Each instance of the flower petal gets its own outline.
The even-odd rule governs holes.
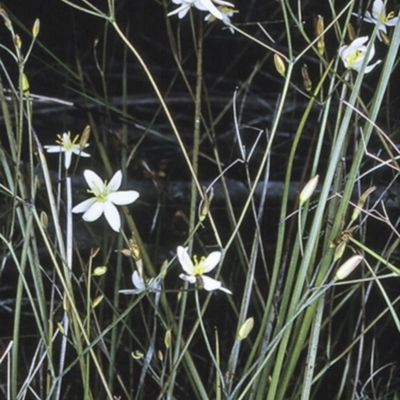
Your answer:
[[[117,191],[119,192],[114,192],[109,194],[107,198],[108,198],[108,200],[117,205],[124,205],[132,203],[138,199],[139,195],[140,194],[136,191]]]
[[[64,152],[65,150],[65,148],[63,146],[59,145],[45,145],[44,147],[48,153]]]
[[[188,249],[181,246],[180,245],[177,249],[177,256],[180,263],[184,271],[189,275],[193,276],[195,282],[194,274],[194,266],[192,261],[188,254]],[[195,283],[194,282],[190,282],[193,283]]]
[[[138,272],[135,270],[132,275],[132,281],[134,286],[138,289],[145,290],[145,286],[143,280],[140,276]]]
[[[121,185],[122,181],[122,173],[120,169],[119,171],[117,171],[111,179],[107,186],[108,190],[109,188],[110,193],[115,192],[118,190]]]
[[[217,265],[219,262],[221,258],[221,252],[217,251],[210,253],[207,257],[202,263],[202,267],[204,267],[204,272],[202,273],[207,273],[214,269]]]
[[[72,210],[73,213],[83,213],[87,211],[96,201],[96,199],[94,198],[90,198],[76,205]]]
[[[79,146],[74,146],[71,151],[78,156],[83,157],[88,157],[92,156],[90,154],[83,151],[81,149]],[[85,147],[87,146],[86,144]]]
[[[104,210],[104,203],[96,201],[95,201],[91,207],[84,213],[82,217],[84,221],[91,222],[97,220],[102,214]]]
[[[119,213],[117,209],[114,204],[110,201],[103,202],[104,206],[104,214],[106,218],[107,221],[112,229],[117,232],[120,230],[121,225],[121,221]]]
[[[93,191],[94,195],[96,196],[103,192],[104,187],[104,183],[100,177],[94,172],[90,170],[85,170],[84,172],[84,176],[87,183],[91,191]]]
[[[71,150],[65,152],[65,156],[64,165],[66,170],[68,170],[71,164],[72,154]]]
[[[221,290],[227,293],[232,294],[232,292],[231,291],[227,289],[222,287],[221,282],[207,276],[202,276],[202,280],[204,289],[208,291]]]
[[[183,280],[192,284],[195,284],[196,282],[196,277],[192,275],[190,275],[180,274],[179,277]]]

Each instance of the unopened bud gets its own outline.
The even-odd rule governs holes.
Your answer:
[[[61,334],[64,335],[65,331],[63,325],[59,322],[57,322],[57,326]]]
[[[303,78],[303,82],[304,88],[308,91],[310,91],[312,88],[312,82],[310,78],[309,79],[308,68],[306,64],[304,64],[301,69],[302,76]]]
[[[3,7],[0,7],[0,14],[4,21],[4,23],[7,28],[7,29],[12,30],[12,24],[10,18],[9,18],[7,13]]]
[[[46,229],[48,225],[48,217],[46,212],[42,211],[40,215],[40,219],[42,227]]]
[[[254,318],[252,317],[250,317],[243,323],[239,330],[237,337],[238,340],[242,340],[246,338],[254,327]]]
[[[283,60],[281,56],[275,53],[274,55],[274,59],[275,67],[279,74],[285,77],[286,69],[285,61]]]
[[[337,281],[345,279],[361,262],[364,258],[360,255],[355,255],[349,259],[339,267],[337,271],[334,279]]]
[[[94,299],[92,303],[92,307],[93,309],[97,307],[102,301],[104,297],[104,295],[100,295],[98,296]]]
[[[342,256],[347,246],[347,242],[346,241],[342,241],[338,243],[335,249],[334,256],[334,261],[335,261],[339,260]]]
[[[208,214],[210,205],[212,200],[214,196],[214,191],[212,187],[209,196],[203,186],[203,198],[200,203],[199,208],[199,218],[200,222],[204,221]]]
[[[300,193],[299,198],[299,202],[300,206],[301,206],[310,199],[316,188],[319,180],[319,175],[317,174],[311,179],[310,179]]]
[[[358,201],[357,206],[353,211],[352,215],[351,220],[355,221],[359,216],[363,208],[368,197],[376,188],[376,186],[371,186],[373,187],[368,188],[361,196]]]
[[[93,276],[98,276],[98,277],[103,275],[106,274],[107,270],[107,267],[105,266],[99,266],[95,268],[93,272]]]
[[[158,359],[162,362],[164,360],[164,356],[161,350],[158,350],[157,355]]]
[[[28,79],[26,75],[24,74],[22,74],[20,80],[21,80],[20,84],[20,88],[22,91],[23,95],[27,98],[29,97],[30,91],[30,87]]]
[[[19,49],[21,49],[22,45],[22,41],[20,36],[17,33],[14,38],[14,42],[15,46]]]
[[[37,18],[34,23],[32,30],[32,34],[35,39],[38,35],[40,30],[40,20]]]
[[[68,312],[70,308],[70,302],[67,296],[65,295],[63,298],[63,307],[64,311]]]
[[[325,51],[325,47],[324,34],[323,35],[324,29],[324,18],[318,14],[315,29],[315,35],[319,38],[317,42],[317,48],[320,55],[323,55]]]
[[[170,347],[172,339],[171,334],[171,330],[168,329],[165,334],[164,339],[164,343],[166,348],[168,349]]]
[[[84,149],[87,142],[88,142],[90,135],[91,129],[89,125],[87,125],[84,129],[81,136],[79,144],[80,148],[80,149]]]
[[[354,28],[352,24],[350,23],[348,23],[347,28],[347,33],[350,40],[351,41],[353,41],[356,37],[356,33]]]

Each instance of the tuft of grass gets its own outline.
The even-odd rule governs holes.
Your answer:
[[[6,399],[125,399],[318,399],[330,393],[331,398],[391,398],[398,392],[396,340],[400,326],[397,295],[399,229],[397,185],[399,166],[397,99],[391,88],[398,72],[399,24],[391,28],[385,44],[377,39],[379,25],[362,24],[364,12],[356,1],[329,2],[314,19],[310,2],[281,1],[272,8],[260,1],[235,5],[240,12],[229,21],[204,21],[206,13],[192,6],[183,20],[167,13],[180,6],[166,0],[151,2],[151,16],[163,37],[149,40],[130,23],[125,11],[131,7],[145,14],[141,6],[126,3],[58,0],[72,12],[63,18],[102,22],[98,37],[94,38],[88,54],[77,45],[73,64],[63,60],[47,47],[39,29],[49,21],[36,21],[29,30],[10,11],[0,7],[0,15],[10,40],[2,43],[0,91],[2,130],[0,153],[1,228],[0,232],[2,300],[0,313],[13,321],[1,332],[0,391]],[[114,233],[103,216],[90,222],[72,213],[73,207],[90,196],[105,208],[123,203],[93,185],[88,195],[81,173],[88,168],[110,179],[120,169],[123,177],[122,190],[137,190],[141,195],[136,203],[118,207],[122,229]],[[38,64],[67,83],[55,98],[42,87],[40,96],[32,90],[30,63],[38,63],[34,53],[44,50],[49,58]],[[61,131],[83,130],[80,148],[92,156],[85,159],[75,150],[70,168],[65,168],[63,156],[46,153],[44,145],[53,145]],[[339,50],[353,42],[354,25],[370,37],[354,56],[366,55],[356,69],[346,69]],[[222,256],[217,266],[211,271],[206,256],[214,251]],[[368,60],[375,48],[382,62],[366,75],[366,68],[379,57]],[[177,257],[177,246],[186,246],[193,261]],[[59,124],[50,135],[41,135],[44,125]],[[39,101],[51,102],[48,111],[42,112]],[[348,273],[349,262],[357,261],[356,269]],[[72,108],[80,114],[76,119],[69,116]],[[196,270],[184,281],[178,276]],[[165,59],[154,56],[155,47]],[[266,12],[266,21],[257,17]],[[220,281],[223,291],[211,278]],[[58,118],[51,117],[53,106]]]

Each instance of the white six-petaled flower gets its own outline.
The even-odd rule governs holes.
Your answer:
[[[360,71],[364,61],[368,46],[364,44],[369,41],[368,35],[363,37],[359,37],[352,41],[350,45],[346,46],[342,46],[339,50],[339,54],[346,68],[355,70],[358,72]],[[365,68],[364,73],[369,73],[374,67],[382,61],[378,59],[374,64],[368,65]],[[375,54],[375,48],[373,44],[369,53],[367,65],[371,61]]]
[[[102,181],[100,177],[94,172],[90,170],[84,170],[84,177],[90,189],[88,192],[93,194],[93,197],[82,202],[75,206],[72,210],[73,213],[84,213],[82,217],[87,222],[95,221],[104,213],[106,219],[112,229],[117,232],[120,230],[121,222],[119,213],[115,205],[126,205],[132,203],[139,197],[139,192],[131,190],[127,191],[118,191],[119,188],[122,182],[122,174],[120,170],[116,172],[108,184]]]
[[[180,19],[184,18],[187,13],[192,6],[202,11],[207,11],[217,19],[221,20],[226,22],[226,16],[218,9],[216,5],[225,7],[234,8],[233,4],[226,1],[220,0],[171,0],[175,4],[176,4],[181,6],[166,15],[169,16],[177,14]]]
[[[120,290],[119,293],[124,294],[139,294],[143,292],[152,292],[159,291],[161,288],[159,280],[156,278],[150,278],[149,280],[145,281],[144,280],[137,271],[134,271],[132,275],[132,282],[135,288],[136,289],[132,289]]]
[[[202,287],[208,291],[221,290],[229,294],[233,294],[230,290],[223,288],[220,281],[214,279],[203,275],[209,272],[215,268],[221,259],[221,252],[217,251],[210,253],[206,258],[202,257],[199,261],[196,256],[193,257],[194,263],[192,261],[186,248],[179,246],[177,249],[177,257],[183,269],[186,274],[180,274],[179,277],[184,280],[192,284],[199,283]]]
[[[399,18],[394,16],[394,12],[390,12],[389,14],[386,14],[385,6],[382,0],[374,0],[372,8],[372,14],[367,10],[363,19],[365,22],[374,24],[378,26],[378,40],[382,41],[381,31],[383,34],[387,34],[387,26],[395,26],[397,23]]]
[[[86,157],[90,157],[90,155],[82,150],[90,144],[86,144],[82,147],[78,143],[79,135],[75,136],[75,138],[71,141],[71,133],[69,132],[61,135],[57,135],[58,139],[56,141],[57,145],[45,145],[44,147],[48,153],[65,153],[65,157],[64,161],[65,169],[69,169],[71,164],[72,154],[75,154],[79,156]]]

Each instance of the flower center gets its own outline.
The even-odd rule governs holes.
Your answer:
[[[356,49],[358,50],[354,50],[354,52],[350,54],[346,57],[347,62],[350,67],[352,66],[361,59],[364,58],[365,54],[363,51]]]
[[[199,261],[196,255],[194,255],[193,258],[194,264],[193,275],[198,276],[200,276],[204,274],[206,267],[204,264],[205,257],[204,256],[200,258],[200,260]]]
[[[58,138],[55,142],[62,146],[65,150],[69,151],[73,149],[73,148],[77,146],[77,144],[76,144],[79,138],[79,135],[75,136],[75,137],[72,142],[71,139],[71,134],[72,133],[68,132],[68,136],[64,139],[64,137],[60,135],[56,135],[58,136]]]
[[[98,202],[103,202],[107,201],[108,196],[110,192],[110,190],[107,186],[107,181],[104,181],[103,186],[103,188],[98,187],[94,182],[95,189],[92,190],[88,189],[87,192],[93,194]]]

